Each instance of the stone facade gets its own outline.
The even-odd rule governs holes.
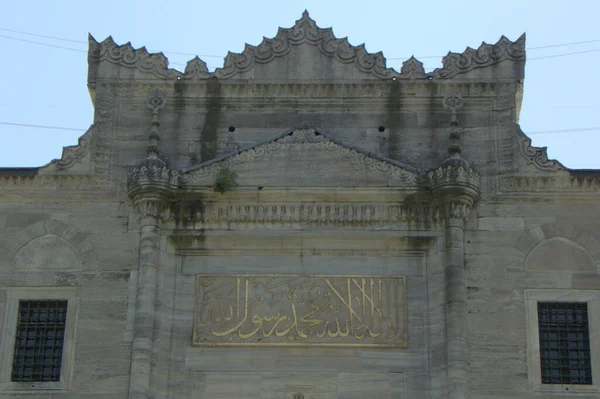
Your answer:
[[[76,146],[65,148],[61,159],[39,168],[0,169],[0,332],[0,398],[480,398],[600,397],[600,207],[598,170],[570,170],[533,146],[518,124],[525,66],[525,36],[446,55],[442,67],[426,74],[420,62],[412,57],[397,71],[386,67],[385,57],[335,37],[332,30],[319,28],[306,11],[294,26],[238,54],[229,53],[222,67],[211,73],[199,57],[189,61],[183,73],[169,68],[165,56],[90,37],[88,84],[95,110],[94,122]],[[592,385],[541,384],[536,303],[555,300],[589,304],[593,379]],[[60,382],[13,382],[11,372],[19,301],[26,299],[64,299],[69,301]]]

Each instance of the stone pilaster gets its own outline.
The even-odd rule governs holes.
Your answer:
[[[445,165],[429,173],[436,205],[439,216],[443,218],[445,231],[445,284],[446,306],[446,329],[448,372],[448,397],[452,399],[465,399],[469,397],[469,364],[467,340],[467,305],[466,282],[464,256],[464,218],[467,217],[479,195],[478,182],[480,177],[471,169],[466,169],[462,166]]]
[[[469,214],[480,195],[479,183],[480,177],[461,156],[462,149],[460,142],[463,130],[459,125],[457,114],[464,106],[464,101],[458,93],[449,93],[443,100],[443,107],[452,113],[452,117],[448,131],[450,142],[448,149],[449,156],[440,167],[428,173],[437,215],[444,220],[445,237],[445,291],[448,393],[449,399],[469,399],[469,385],[470,375],[467,336],[467,297],[464,255],[464,220]]]
[[[164,107],[165,101],[163,93],[158,90],[152,90],[147,105],[153,115],[146,158],[128,174],[128,195],[141,219],[137,293],[134,321],[129,393],[129,399],[150,399],[149,393],[153,351],[154,334],[155,305],[157,293],[158,277],[160,269],[160,223],[162,215],[168,204],[169,198],[176,187],[178,176],[177,172],[171,171],[163,160],[159,158],[159,144],[160,138],[158,113]]]

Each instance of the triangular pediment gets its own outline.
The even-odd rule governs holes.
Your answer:
[[[325,133],[312,129],[294,129],[265,142],[213,160],[182,170],[180,180],[185,186],[214,186],[217,177],[224,169],[235,173],[236,184],[240,186],[254,186],[287,187],[292,186],[315,187],[396,187],[400,186],[417,187],[423,175],[418,169],[384,157],[343,143]]]

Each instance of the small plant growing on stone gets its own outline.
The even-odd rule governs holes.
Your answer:
[[[214,191],[222,194],[226,192],[231,190],[232,188],[237,186],[236,177],[237,179],[237,174],[233,171],[227,168],[221,168],[218,173],[216,179],[214,187]]]

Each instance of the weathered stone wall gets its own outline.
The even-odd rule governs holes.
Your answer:
[[[28,287],[38,295],[75,295],[76,316],[64,358],[70,372],[66,384],[51,392],[9,385],[11,335],[1,337],[0,396],[31,398],[50,395],[54,398],[174,398],[291,397],[300,392],[307,397],[494,398],[540,398],[547,394],[536,383],[529,306],[546,292],[575,298],[596,293],[600,286],[598,171],[571,171],[546,157],[545,150],[533,147],[517,125],[524,73],[524,37],[446,56],[443,67],[426,75],[419,60],[410,59],[399,72],[386,68],[384,58],[334,37],[331,30],[321,29],[305,13],[294,28],[280,30],[277,37],[227,57],[224,67],[210,73],[201,59],[191,60],[184,72],[167,69],[165,56],[114,44],[110,38],[101,43],[90,40],[89,86],[95,106],[94,124],[77,145],[65,149],[62,159],[32,170],[0,170],[0,331],[6,331],[14,316],[14,297]],[[193,345],[197,274],[406,276],[408,341],[407,347],[251,346],[235,347]],[[218,169],[225,167],[237,173],[237,184],[220,195],[213,190]],[[571,389],[550,394],[591,398],[599,394]],[[459,102],[450,107],[442,100],[450,98]]]

